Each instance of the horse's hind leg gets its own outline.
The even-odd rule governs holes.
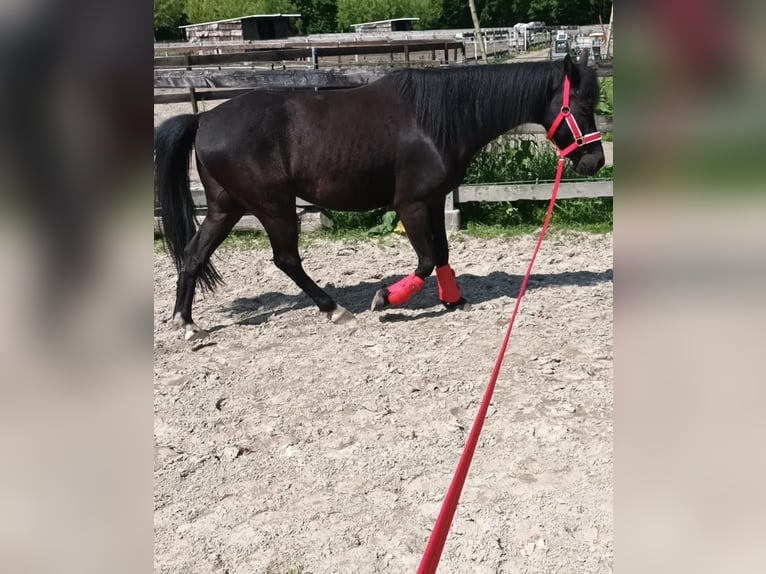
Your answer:
[[[244,208],[234,200],[201,168],[200,173],[208,197],[207,214],[197,231],[184,250],[183,261],[177,283],[177,293],[173,316],[173,323],[185,331],[185,339],[190,341],[206,337],[208,333],[200,328],[192,321],[192,306],[197,281],[201,280],[211,290],[220,280],[216,274],[212,273],[208,265],[211,255],[229,233],[245,212]]]
[[[223,213],[209,210],[204,220],[184,251],[183,266],[179,274],[177,285],[177,295],[173,315],[173,321],[176,326],[185,329],[185,340],[194,340],[207,336],[207,332],[199,328],[192,320],[192,305],[197,281],[201,273],[214,251],[241,217],[242,213]],[[214,284],[207,285],[212,289]]]
[[[339,305],[307,275],[302,266],[298,248],[298,219],[295,212],[295,197],[286,193],[279,195],[280,199],[279,204],[267,207],[252,205],[253,211],[262,223],[270,240],[273,252],[273,259],[276,266],[285,273],[312,299],[319,309],[334,323],[342,323],[355,318],[352,314]]]

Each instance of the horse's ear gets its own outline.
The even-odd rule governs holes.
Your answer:
[[[569,78],[571,86],[575,87],[579,84],[580,76],[580,72],[577,64],[574,63],[570,55],[571,54],[567,54],[563,61],[565,75]]]

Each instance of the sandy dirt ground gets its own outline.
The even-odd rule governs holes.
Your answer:
[[[155,253],[155,571],[159,573],[317,573],[415,573],[488,379],[535,237],[483,240],[457,234],[451,238],[452,260],[471,310],[448,313],[438,304],[434,277],[406,307],[374,313],[367,308],[376,289],[410,272],[416,260],[407,240],[397,236],[361,244],[315,239],[302,249],[306,270],[357,318],[354,322],[331,325],[289,279],[272,265],[270,249],[223,250],[215,257],[226,284],[213,295],[198,295],[194,318],[212,333],[206,344],[192,348],[169,323],[176,275],[166,254]],[[545,240],[521,312],[439,569],[445,573],[612,573],[612,236],[557,233]]]

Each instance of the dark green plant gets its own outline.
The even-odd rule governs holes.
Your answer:
[[[599,79],[600,93],[600,99],[595,112],[600,115],[613,115],[613,77],[605,77]]]
[[[547,142],[540,142],[529,138],[505,137],[495,141],[479,152],[468,168],[464,182],[470,184],[513,182],[523,182],[553,180],[555,174],[558,157],[553,147]],[[574,170],[570,162],[566,162],[562,178],[567,179],[582,179]],[[599,172],[597,179],[612,178],[614,168],[607,166]]]

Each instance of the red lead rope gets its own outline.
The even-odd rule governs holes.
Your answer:
[[[505,335],[497,357],[477,415],[472,426],[465,446],[427,545],[417,572],[419,574],[435,574],[456,509],[493,393],[512,330],[513,325],[536,258],[550,221],[562,174],[565,159],[562,155],[558,162],[554,185],[541,231],[520,287]]]

